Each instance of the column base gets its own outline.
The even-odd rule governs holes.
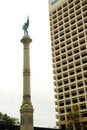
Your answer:
[[[33,107],[31,103],[25,103],[27,104],[22,104],[20,110],[21,117],[20,120],[21,118],[20,130],[34,130],[33,125]]]

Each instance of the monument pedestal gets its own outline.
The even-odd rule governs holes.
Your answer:
[[[21,121],[20,130],[33,130],[33,105],[32,107],[31,103],[26,103],[28,104],[22,104],[21,107],[20,111],[21,115]]]
[[[22,39],[21,40],[22,44],[23,42],[24,48],[24,54],[23,58],[24,56],[23,63],[23,102],[20,109],[20,122],[21,122],[20,126],[20,130],[33,130],[33,107],[31,103],[30,86],[30,58],[29,53],[30,55],[29,50],[29,45],[31,41],[32,43],[32,39],[29,39],[31,38],[27,35],[24,35]]]

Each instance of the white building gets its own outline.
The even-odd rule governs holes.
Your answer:
[[[78,104],[83,117],[81,118],[81,122],[86,122],[87,125],[87,116],[85,112],[87,111],[87,0],[49,0],[49,7],[50,27],[51,41],[52,51],[53,71],[54,84],[55,88],[54,87],[55,102],[56,118],[57,120],[56,125],[60,127],[58,128],[65,129],[66,127],[66,123],[67,113],[72,110],[71,109],[73,105]]]

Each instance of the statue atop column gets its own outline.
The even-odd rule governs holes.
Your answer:
[[[28,35],[28,29],[27,31],[29,24],[29,17],[28,17],[26,22],[23,26],[22,28],[24,31],[24,35]]]

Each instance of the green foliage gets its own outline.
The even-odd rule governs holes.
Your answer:
[[[77,105],[73,105],[72,108],[74,112],[78,112],[79,110],[79,106]]]
[[[67,128],[64,130],[73,130],[71,128]]]
[[[4,114],[0,112],[0,124],[6,125],[10,125],[19,124],[19,122],[17,118],[13,118],[9,116],[6,114]]]
[[[73,123],[76,128],[76,130],[80,130],[80,126],[81,127],[79,122],[80,118],[79,106],[78,105],[74,105],[73,107],[72,105],[72,111],[69,112],[67,116],[67,124],[69,129],[72,125]]]
[[[70,120],[74,121],[79,119],[80,116],[79,109],[78,105],[74,105],[73,107],[72,105],[72,112],[71,110],[67,116],[67,119]]]
[[[87,125],[85,123],[83,126],[83,130],[87,130]]]

